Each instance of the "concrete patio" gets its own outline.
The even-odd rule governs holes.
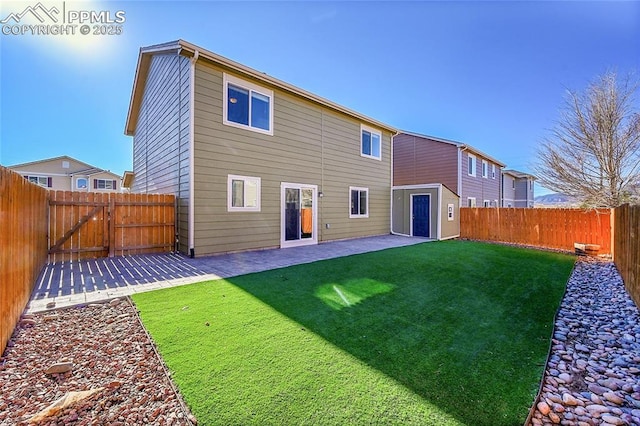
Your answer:
[[[102,301],[135,293],[188,284],[202,281],[228,277],[328,259],[433,241],[423,238],[384,235],[371,237],[323,243],[316,245],[282,249],[270,249],[196,258],[191,258],[178,254],[163,254],[128,256],[61,262],[46,265],[41,272],[27,307],[27,312],[37,312],[63,307]]]

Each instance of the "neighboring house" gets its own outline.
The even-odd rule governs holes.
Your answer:
[[[430,184],[440,183],[459,196],[459,206],[464,207],[500,207],[501,193],[501,175],[504,164],[479,150],[467,144],[430,136],[407,132],[402,132],[393,137],[393,187],[399,186]]]
[[[514,170],[509,170],[505,169],[503,172],[503,182],[502,186],[503,190],[502,197],[502,207],[513,207],[534,208],[534,186],[535,176]]]
[[[184,41],[178,41],[142,48],[139,55],[125,131],[127,135],[133,136],[133,171],[132,192],[176,194],[178,202],[178,231],[180,251],[192,256],[273,247],[286,247],[313,244],[323,241],[386,234],[390,233],[391,177],[391,139],[396,130],[392,127],[265,74]]]
[[[120,191],[120,177],[116,174],[85,163],[68,156],[62,156],[10,166],[8,168],[20,174],[31,182],[52,190],[59,190],[89,192],[111,192]]]

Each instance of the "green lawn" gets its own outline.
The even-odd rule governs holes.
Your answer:
[[[347,425],[394,424],[445,425],[522,425],[535,396],[543,370],[556,311],[574,262],[573,256],[475,242],[447,241],[387,250],[141,294],[132,296],[143,320],[173,374],[174,379],[201,425]]]

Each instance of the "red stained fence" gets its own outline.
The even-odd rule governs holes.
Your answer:
[[[65,191],[51,191],[49,203],[49,261],[75,260],[85,258],[173,251],[175,244],[175,196],[162,194],[137,194],[77,192]]]
[[[575,209],[505,208],[465,208],[460,208],[460,218],[461,238],[521,244],[539,247],[574,251],[574,243],[595,244],[600,245],[600,254],[612,254],[612,214],[610,209],[587,210]]]
[[[0,353],[1,355],[28,301],[40,271],[47,262],[87,258],[174,251],[175,245],[175,197],[171,195],[104,193],[60,191],[51,191],[29,182],[20,175],[0,166]]]
[[[0,355],[3,351],[22,312],[29,300],[31,292],[40,271],[47,261],[47,225],[48,191],[40,186],[30,183],[18,174],[0,166]]]
[[[614,262],[624,281],[626,289],[634,301],[636,306],[640,306],[640,206],[623,205],[615,209],[614,216],[615,229],[614,234]]]

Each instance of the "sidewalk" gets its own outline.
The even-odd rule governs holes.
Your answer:
[[[316,245],[282,249],[270,249],[196,258],[192,259],[178,254],[168,254],[146,255],[93,259],[71,262],[62,262],[46,265],[39,277],[27,308],[28,313],[44,311],[51,309],[101,301],[147,291],[262,271],[339,257],[416,244],[433,240],[422,238],[386,235],[323,243]]]

